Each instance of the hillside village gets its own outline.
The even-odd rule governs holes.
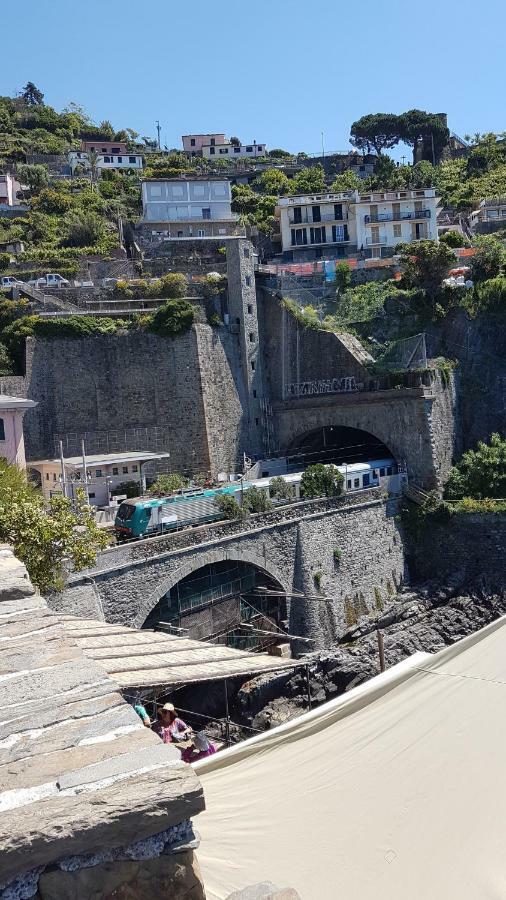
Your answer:
[[[47,104],[42,87],[29,82],[14,97],[0,97],[0,601],[0,658],[13,695],[0,702],[0,826],[5,852],[0,868],[0,899],[95,897],[254,900],[313,900],[347,894],[361,866],[358,851],[347,850],[340,882],[320,870],[312,893],[302,847],[309,842],[283,804],[308,781],[323,806],[355,790],[375,768],[365,747],[377,747],[382,810],[356,821],[356,844],[365,821],[371,848],[382,817],[397,822],[394,782],[400,745],[412,747],[422,782],[432,740],[454,742],[448,693],[424,700],[428,670],[464,674],[455,690],[466,728],[479,707],[482,734],[498,720],[497,705],[467,697],[468,679],[501,679],[506,549],[506,132],[456,136],[446,113],[413,109],[397,114],[371,112],[350,123],[349,149],[296,153],[222,133],[181,135],[180,147],[165,147],[159,122],[154,136],[93,119],[75,102],[59,112]],[[473,763],[438,755],[438,778],[456,796]],[[290,835],[293,849],[270,856],[271,828]],[[257,789],[258,765],[264,766],[268,796]],[[423,735],[411,717],[419,706],[426,718]],[[303,794],[309,823],[317,816],[310,794]],[[429,711],[438,704],[449,711],[436,724]],[[389,726],[369,725],[384,707]],[[426,776],[432,811],[439,790]],[[405,849],[398,868],[415,865]],[[359,897],[388,896],[365,887]],[[34,723],[32,700],[41,704]]]

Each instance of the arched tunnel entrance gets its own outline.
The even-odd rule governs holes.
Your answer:
[[[336,425],[326,425],[304,433],[292,442],[286,452],[290,469],[302,468],[317,463],[349,464],[377,459],[394,458],[392,453],[386,445],[372,434],[364,430]]]
[[[267,649],[270,644],[277,642],[275,637],[260,634],[261,631],[276,631],[287,618],[286,602],[282,587],[278,581],[258,566],[248,562],[227,559],[208,564],[197,569],[173,585],[160,599],[144,623],[142,627],[157,630],[170,630],[173,626],[187,630],[188,637],[203,640],[212,638],[215,642],[242,649]]]

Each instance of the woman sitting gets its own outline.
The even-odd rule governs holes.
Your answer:
[[[159,717],[152,728],[160,737],[164,743],[176,742],[184,739],[190,733],[190,729],[182,719],[178,718],[174,705],[171,703],[165,703],[159,711]]]

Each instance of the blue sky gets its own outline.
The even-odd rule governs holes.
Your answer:
[[[88,0],[82,5],[63,0],[24,0],[23,5],[8,4],[2,14],[2,33],[10,37],[3,43],[0,61],[0,94],[14,94],[30,79],[45,93],[46,102],[60,109],[72,101],[82,104],[95,121],[110,118],[115,128],[132,127],[143,135],[154,135],[156,118],[162,125],[162,144],[179,147],[181,133],[218,131],[293,151],[318,152],[323,129],[326,150],[347,149],[351,121],[369,112],[400,112],[412,108],[448,112],[450,129],[460,134],[506,129],[504,107],[506,2],[500,0],[417,0],[354,0],[255,0],[249,3],[218,0],[120,0]]]

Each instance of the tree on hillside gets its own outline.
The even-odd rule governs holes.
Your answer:
[[[234,136],[230,138],[230,144],[233,146],[240,146],[240,141],[238,137],[236,136]]]
[[[27,478],[26,473],[14,465],[8,465],[5,460],[0,459],[0,540],[12,545],[16,554],[25,564],[31,579],[42,592],[63,587],[65,566],[70,563],[76,572],[94,563],[97,551],[106,546],[108,541],[107,535],[97,526],[92,510],[85,502],[83,490],[78,491],[75,504],[60,495],[53,496],[47,508],[42,494]]]
[[[322,165],[317,165],[301,169],[292,180],[291,185],[291,194],[295,195],[307,193],[321,193],[326,190],[325,177]]]
[[[17,168],[17,173],[19,181],[22,185],[27,185],[31,194],[37,194],[48,185],[48,172],[45,166],[37,164],[20,164]]]
[[[459,463],[451,469],[450,476],[445,489],[445,498],[452,500],[458,500],[468,497],[476,499],[501,499],[506,498],[506,440],[497,433],[493,433],[489,443],[479,442],[476,450],[470,450],[464,453]]]
[[[300,484],[301,495],[306,499],[337,496],[342,493],[344,479],[342,475],[334,465],[315,464],[308,467],[303,473]]]
[[[506,262],[506,252],[501,241],[495,235],[485,235],[474,238],[475,254],[471,260],[471,275],[474,281],[483,281],[497,277],[501,273]]]
[[[253,187],[258,190],[263,194],[279,196],[282,196],[290,192],[291,182],[289,178],[281,171],[275,168],[268,168],[253,182]]]
[[[447,275],[450,268],[456,264],[456,258],[452,251],[446,244],[429,240],[424,240],[406,244],[401,244],[398,249],[405,282],[411,287],[415,287],[424,290],[428,297],[434,302],[442,287],[442,281]]]
[[[292,157],[292,154],[280,148],[275,148],[267,153],[267,157],[268,156],[275,159],[287,159]]]
[[[362,180],[354,173],[349,169],[336,176],[331,186],[331,191],[336,192],[342,192],[358,190],[360,191],[364,186]]]
[[[114,136],[115,134],[113,126],[109,120],[105,120],[99,124],[99,128],[101,136],[104,141],[112,141],[115,139]]]
[[[21,94],[22,98],[28,106],[38,106],[43,105],[44,95],[36,86],[33,82],[29,81],[25,86]]]
[[[378,155],[382,154],[385,149],[391,148],[399,142],[399,117],[390,113],[377,113],[364,116],[352,123],[351,130],[350,143],[358,149],[367,152],[375,150]]]
[[[413,148],[413,163],[415,163],[417,147],[423,141],[423,158],[435,163],[440,160],[441,154],[449,139],[449,130],[440,116],[417,109],[412,109],[398,117],[399,127],[398,139],[409,145]]]
[[[96,212],[91,210],[71,210],[65,217],[65,224],[66,230],[65,241],[65,245],[71,247],[91,247],[98,243],[105,233],[105,223],[103,218]]]

